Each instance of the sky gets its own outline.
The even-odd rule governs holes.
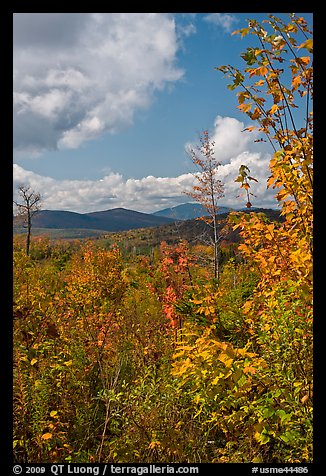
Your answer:
[[[247,26],[246,18],[254,18],[260,21],[267,18],[268,13],[13,13],[13,128],[14,150],[13,180],[15,199],[19,185],[23,184],[42,194],[42,209],[65,210],[83,213],[120,207],[150,213],[190,201],[183,191],[189,191],[194,183],[194,167],[189,156],[189,148],[198,145],[200,134],[206,129],[214,143],[215,157],[220,161],[219,178],[225,183],[225,193],[219,205],[241,208],[247,203],[235,181],[240,165],[245,164],[258,181],[251,187],[255,196],[251,201],[254,207],[276,208],[275,191],[266,187],[272,150],[266,143],[254,142],[258,134],[242,130],[251,125],[248,117],[239,111],[236,93],[227,88],[227,80],[214,68],[227,64],[244,69],[244,63],[240,55],[249,46],[257,46],[254,36],[231,35],[233,31]],[[312,24],[312,13],[303,13],[304,18]],[[284,18],[286,14],[275,14]]]

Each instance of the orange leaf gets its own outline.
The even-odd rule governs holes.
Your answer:
[[[43,434],[41,438],[43,439],[41,440],[47,440],[52,438],[52,433],[47,433]]]
[[[267,75],[268,71],[268,68],[264,66],[259,67],[254,69],[248,69],[249,75],[251,77],[255,75],[259,76],[260,75],[264,76]]]
[[[305,395],[301,398],[301,403],[303,404],[307,402],[309,398],[307,394]]]
[[[292,87],[295,89],[297,89],[301,83],[301,77],[299,74],[298,76],[294,77],[292,81]]]
[[[258,73],[261,74],[263,76],[267,75],[268,71],[268,68],[264,66],[263,66],[260,68],[259,69],[260,72]]]
[[[251,109],[252,103],[244,103],[237,106],[242,112],[247,112]]]
[[[270,187],[274,182],[275,181],[274,176],[270,176],[267,181],[267,187]]]
[[[302,57],[298,58],[299,62],[305,64],[303,65],[307,65],[310,61],[310,57],[308,56],[306,57]]]

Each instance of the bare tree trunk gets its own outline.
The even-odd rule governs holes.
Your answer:
[[[219,265],[218,248],[218,244],[216,241],[214,244],[214,277],[218,282],[219,278]]]
[[[216,214],[214,214],[213,219],[214,242],[214,278],[218,280],[219,276],[219,272],[218,253],[218,241],[217,223]]]
[[[27,222],[27,229],[26,246],[26,255],[29,256],[30,251],[30,247],[31,229],[31,217],[29,212],[28,211]]]

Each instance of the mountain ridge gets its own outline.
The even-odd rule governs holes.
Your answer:
[[[41,210],[32,217],[32,224],[34,229],[55,230],[86,230],[100,232],[118,232],[158,226],[195,220],[199,217],[204,215],[202,205],[191,203],[181,205],[161,210],[157,212],[150,214],[122,208],[116,208],[108,210],[85,213],[81,213],[61,210]],[[22,227],[18,217],[14,217],[13,223],[15,234]],[[219,216],[226,216],[232,209],[228,207],[220,207],[220,211]],[[270,210],[268,209],[256,209],[252,208],[251,211],[260,210]]]
[[[171,223],[176,220],[166,217],[162,217],[126,209],[122,208],[86,213],[82,213],[60,210],[41,210],[32,217],[32,225],[38,228],[61,229],[69,229],[73,228],[109,231],[121,231],[146,227],[157,226],[164,224]],[[19,225],[19,217],[14,217],[14,227]]]

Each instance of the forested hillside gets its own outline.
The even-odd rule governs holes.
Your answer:
[[[247,195],[247,212],[231,212],[225,220],[224,227],[236,240],[226,240],[219,227],[218,255],[209,241],[195,242],[176,235],[159,243],[144,238],[144,248],[135,244],[130,249],[121,235],[89,240],[52,241],[43,237],[32,237],[29,255],[25,249],[24,236],[14,236],[14,453],[16,462],[215,463],[307,463],[313,461],[312,444],[313,429],[312,240],[313,198],[312,175],[312,116],[309,99],[312,93],[311,40],[304,19],[293,15],[290,24],[284,24],[273,17],[269,18],[270,35],[255,21],[239,34],[253,34],[259,46],[243,54],[247,67],[241,72],[229,66],[219,68],[229,78],[231,90],[238,88],[239,108],[251,118],[274,146],[267,187],[274,188],[282,220],[274,220],[251,208],[253,179],[244,167],[235,179]],[[283,88],[281,71],[277,69],[286,47],[293,52],[288,86]],[[298,94],[300,100],[307,100],[302,128],[295,127],[292,111]],[[294,38],[297,31],[304,32],[306,39],[298,45]],[[214,261],[218,257],[218,272],[214,278]]]

